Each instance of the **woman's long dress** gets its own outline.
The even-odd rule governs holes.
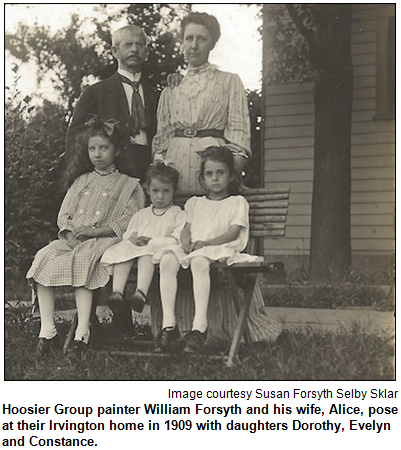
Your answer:
[[[99,265],[100,259],[107,248],[120,241],[132,216],[140,209],[144,207],[145,199],[144,193],[137,180],[115,171],[106,175],[101,175],[94,171],[80,176],[71,187],[64,198],[58,217],[59,237],[38,252],[26,277],[45,286],[54,287],[61,286],[84,287],[93,290],[106,285],[112,273],[112,267]],[[80,226],[100,227],[110,226],[115,233],[115,237],[108,237],[92,238],[85,240],[72,250],[64,236],[64,232],[68,230],[72,231]]]
[[[250,156],[250,127],[248,103],[243,85],[238,75],[220,71],[213,65],[207,63],[201,67],[190,70],[177,88],[165,88],[161,95],[158,110],[158,130],[153,142],[154,159],[168,159],[180,173],[178,188],[182,191],[203,191],[198,181],[200,162],[199,152],[210,146],[227,146],[234,154]],[[237,316],[232,303],[227,301],[230,288],[225,280],[213,273],[211,294],[208,312],[208,337],[219,336],[232,336]],[[250,309],[248,324],[251,336],[254,341],[266,341],[275,340],[282,328],[280,324],[268,318],[263,311],[264,302],[259,285],[256,285]],[[191,330],[194,306],[189,269],[180,272],[179,287],[176,303],[176,315],[177,323],[181,331]],[[224,138],[208,137],[183,138],[175,136],[175,130],[189,129],[198,130],[223,130]],[[156,334],[161,325],[160,303],[154,302],[154,308],[158,311],[153,315],[158,318],[152,325],[153,332]]]
[[[153,142],[154,159],[163,158],[171,161],[180,174],[178,188],[182,191],[198,191],[202,189],[198,182],[200,159],[198,153],[210,146],[228,146],[234,154],[250,155],[250,126],[248,105],[244,88],[238,75],[221,71],[208,63],[199,68],[190,70],[177,88],[165,88],[161,95],[158,110],[158,130]],[[207,137],[195,138],[175,137],[176,129],[211,130],[222,130],[225,138]]]

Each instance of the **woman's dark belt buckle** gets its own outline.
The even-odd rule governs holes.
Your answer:
[[[197,136],[197,130],[188,128],[183,130],[183,135],[187,138],[193,138]]]

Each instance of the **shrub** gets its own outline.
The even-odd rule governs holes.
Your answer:
[[[46,102],[43,107],[35,109],[31,104],[31,98],[27,96],[23,97],[17,88],[18,78],[18,67],[14,66],[15,78],[13,88],[6,88],[7,93],[5,108],[5,218],[5,268],[6,284],[20,280],[24,275],[35,252],[55,236],[57,211],[63,194],[59,181],[61,173],[60,160],[65,132],[60,133],[60,128],[66,128],[61,108]]]

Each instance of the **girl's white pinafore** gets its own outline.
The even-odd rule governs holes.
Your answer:
[[[194,257],[202,256],[211,261],[224,261],[229,265],[239,262],[252,261],[257,261],[261,259],[259,256],[245,254],[240,252],[245,249],[248,241],[249,227],[249,220],[248,216],[249,208],[248,204],[244,197],[240,196],[230,196],[221,200],[212,200],[205,196],[203,197],[193,197],[188,200],[185,206],[186,218],[186,222],[191,224],[191,238],[192,242],[201,241],[207,241],[221,235],[229,230],[230,226],[235,225],[240,226],[240,233],[236,240],[220,245],[206,246],[187,255],[179,245],[173,245],[161,250],[159,253],[154,255],[154,261],[158,262],[163,254],[171,251],[175,253],[182,267],[187,268]]]
[[[125,262],[144,255],[152,255],[171,245],[177,244],[179,238],[179,234],[185,224],[185,214],[179,206],[174,205],[167,209],[164,214],[158,215],[151,206],[139,211],[133,216],[123,237],[123,241],[113,246],[106,251],[101,260],[101,264],[115,264]],[[137,237],[144,236],[152,238],[147,245],[143,246],[134,245],[129,239],[132,236]]]

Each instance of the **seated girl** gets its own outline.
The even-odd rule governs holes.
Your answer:
[[[100,265],[99,262],[105,250],[121,240],[131,217],[144,206],[145,196],[138,179],[132,178],[119,172],[116,168],[115,162],[120,153],[118,125],[115,121],[102,122],[96,117],[87,123],[87,128],[76,138],[77,154],[75,180],[65,196],[58,215],[59,237],[38,252],[26,276],[36,284],[41,318],[41,328],[36,352],[38,357],[43,357],[57,344],[58,338],[54,317],[56,287],[69,286],[74,287],[78,317],[78,325],[75,335],[74,352],[81,357],[86,351],[90,335],[90,318],[93,295],[93,291],[106,285],[112,273],[111,267]]]
[[[155,267],[152,258],[154,254],[160,251],[165,247],[178,242],[179,234],[185,222],[185,214],[180,207],[173,204],[173,199],[180,174],[172,167],[163,162],[157,162],[151,165],[147,173],[147,189],[151,202],[150,206],[137,212],[132,218],[123,237],[123,241],[107,250],[101,260],[101,265],[113,265],[113,292],[108,301],[114,311],[122,308],[124,291],[134,260],[138,258],[137,281],[137,289],[133,296],[128,300],[134,310],[141,313],[146,301],[149,288],[152,281]]]

